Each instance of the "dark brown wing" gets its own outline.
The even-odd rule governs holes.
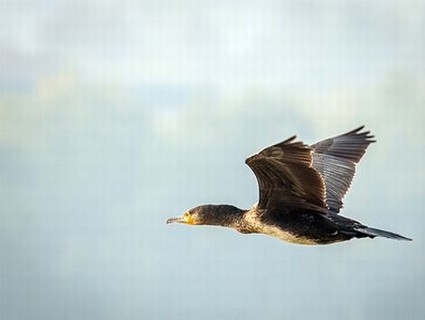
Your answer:
[[[370,135],[370,131],[362,131],[364,125],[352,131],[338,136],[321,141],[311,146],[313,153],[313,161],[312,166],[322,175],[325,182],[326,192],[326,204],[333,212],[338,213],[343,205],[342,199],[350,187],[355,171],[355,164],[360,161],[370,143],[375,142],[372,135]]]
[[[282,142],[269,147],[246,159],[246,163],[253,171],[258,181],[259,189],[259,197],[258,208],[263,209],[267,208],[286,207],[313,209],[318,211],[327,212],[325,197],[325,185],[322,177],[319,172],[312,168],[312,151],[310,147],[300,142],[295,141],[296,136],[294,136]]]

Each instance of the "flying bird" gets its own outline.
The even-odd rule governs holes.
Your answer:
[[[357,221],[344,217],[339,213],[343,205],[342,201],[351,184],[355,171],[355,167],[365,153],[368,146],[375,141],[373,135],[362,126],[354,130],[335,137],[326,139],[310,146],[296,140],[296,136],[266,148],[247,158],[245,162],[251,169],[257,178],[259,191],[259,200],[251,209],[244,210],[231,205],[203,205],[187,210],[182,216],[168,219],[167,224],[176,222],[192,225],[212,225],[232,228],[242,233],[262,233],[289,242],[300,244],[329,244],[348,240],[354,238],[369,238],[382,237],[399,240],[412,240],[396,233],[369,227]]]

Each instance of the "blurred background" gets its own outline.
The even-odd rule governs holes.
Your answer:
[[[425,3],[419,0],[353,1],[300,0],[296,1],[151,1],[56,1],[2,0],[0,14],[0,319],[312,319],[421,319],[425,316],[424,168],[425,74]],[[308,144],[365,125],[376,135],[378,143],[372,145],[361,162],[342,213],[371,226],[393,231],[415,239],[409,243],[383,239],[354,241],[326,246],[305,246],[290,244],[263,235],[242,235],[224,228],[165,225],[165,219],[202,203],[230,203],[246,209],[258,200],[256,179],[244,162],[246,156],[295,134]]]

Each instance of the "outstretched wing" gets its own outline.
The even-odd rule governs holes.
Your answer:
[[[343,204],[342,199],[350,187],[355,171],[355,166],[361,159],[370,143],[375,142],[373,135],[370,135],[370,131],[362,131],[364,126],[363,126],[344,134],[321,141],[311,146],[313,153],[313,157],[312,165],[322,176],[325,182],[326,196],[326,203],[329,209],[338,214]]]
[[[246,159],[246,163],[253,171],[258,181],[259,189],[259,198],[258,209],[285,207],[312,209],[323,212],[327,212],[325,185],[323,178],[317,170],[312,167],[312,149],[308,146],[300,142],[295,141],[295,135],[287,140],[264,149],[258,153]]]

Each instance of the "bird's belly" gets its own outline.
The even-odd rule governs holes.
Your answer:
[[[261,230],[258,231],[261,233],[266,234],[270,236],[272,236],[284,241],[292,243],[308,245],[316,245],[321,243],[315,239],[302,236],[296,235],[288,231],[286,231],[274,226],[262,226]]]

